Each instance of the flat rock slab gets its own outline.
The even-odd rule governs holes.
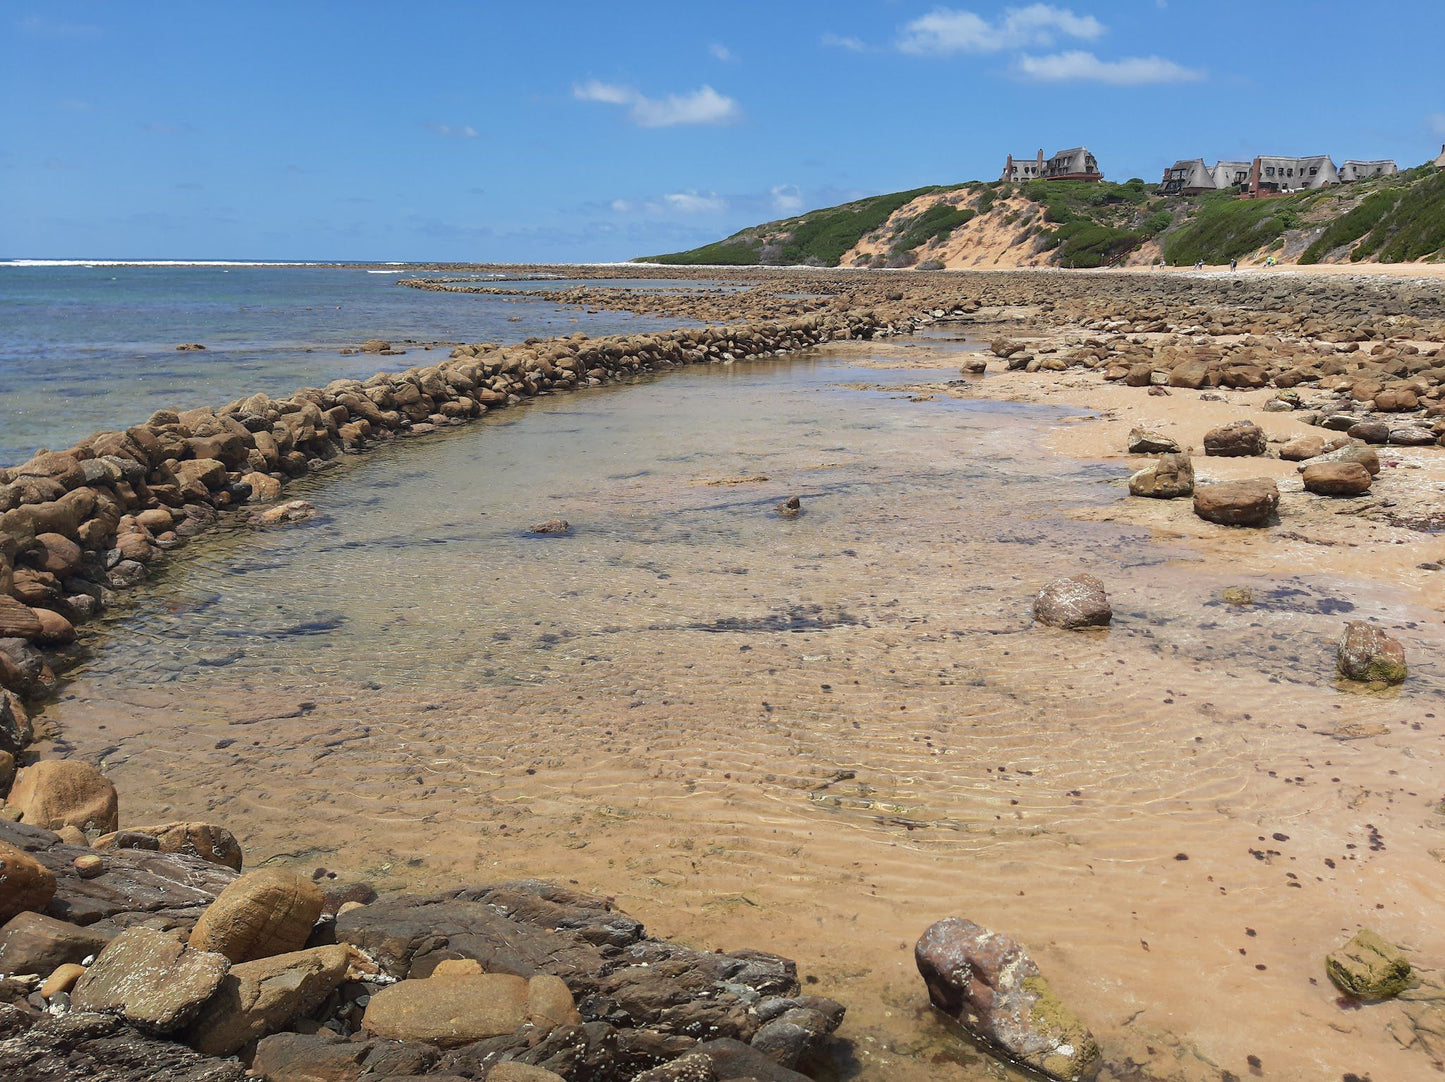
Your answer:
[[[216,991],[230,966],[223,955],[189,949],[172,933],[138,927],[127,930],[110,943],[74,987],[71,1001],[78,1010],[122,1015],[127,1021],[149,1033],[170,1034],[186,1026]]]
[[[203,1054],[218,1056],[232,1055],[251,1043],[279,1031],[316,1010],[345,978],[351,951],[342,945],[331,945],[261,959],[232,966],[191,1026],[189,1043]]]
[[[99,953],[113,937],[103,931],[71,924],[36,912],[25,912],[16,916],[0,928],[0,974],[34,974],[45,976],[60,966],[69,963],[79,963]]]
[[[362,1025],[366,1032],[389,1039],[418,1041],[442,1048],[450,1048],[516,1032],[529,1022],[527,979],[502,973],[401,981],[377,992],[369,1001]]]
[[[246,1069],[234,1060],[218,1060],[199,1055],[183,1045],[147,1037],[123,1024],[118,1017],[93,1013],[76,1013],[42,1019],[25,1032],[0,1042],[0,1078],[39,1082],[171,1082],[246,1082]]]
[[[172,917],[177,924],[190,924],[237,875],[228,868],[194,857],[141,850],[114,850],[105,854],[106,871],[94,878],[82,879],[74,867],[74,858],[94,854],[90,848],[65,844],[54,832],[25,824],[0,822],[0,840],[20,848],[40,861],[56,876],[57,891],[44,911],[49,915],[78,925],[88,925],[123,914],[142,914],[135,921],[157,915]]]

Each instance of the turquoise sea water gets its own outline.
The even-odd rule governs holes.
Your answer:
[[[408,268],[248,265],[218,266],[34,266],[0,263],[0,465],[21,462],[40,447],[60,449],[93,432],[138,424],[157,408],[217,405],[254,393],[284,394],[299,387],[433,363],[447,355],[445,347],[428,351],[413,343],[504,342],[583,331],[596,335],[654,329],[678,323],[614,312],[591,314],[542,301],[519,301],[488,295],[433,292],[399,287],[396,279],[416,273]],[[338,351],[377,337],[407,350],[407,356],[340,355]],[[520,290],[576,284],[554,280],[497,283]],[[177,344],[204,343],[206,351],[177,352]]]

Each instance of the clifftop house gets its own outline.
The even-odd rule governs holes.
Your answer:
[[[1310,190],[1372,177],[1396,174],[1399,168],[1393,160],[1363,161],[1350,159],[1338,170],[1329,156],[1292,157],[1271,155],[1257,157],[1250,162],[1221,160],[1211,169],[1200,159],[1178,161],[1165,172],[1157,192],[1164,195],[1194,195],[1240,187],[1242,194],[1256,196]]]
[[[1025,182],[1032,180],[1077,180],[1093,182],[1101,181],[1103,177],[1094,155],[1088,152],[1086,147],[1081,146],[1057,152],[1046,161],[1041,148],[1034,159],[1007,157],[1001,181]]]

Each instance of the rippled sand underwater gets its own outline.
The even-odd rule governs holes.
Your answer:
[[[1414,1047],[1418,1004],[1343,1010],[1324,975],[1322,957],[1365,922],[1427,962],[1442,955],[1441,816],[1439,620],[1401,591],[1307,573],[1260,576],[1115,524],[1071,519],[1070,509],[1120,500],[1119,468],[1050,455],[1040,436],[1068,412],[968,396],[916,401],[896,388],[940,376],[917,364],[959,359],[962,343],[924,340],[829,347],[800,359],[681,370],[648,382],[538,400],[456,432],[405,442],[344,463],[300,487],[323,513],[304,525],[273,531],[234,530],[192,546],[158,585],[100,628],[97,653],[49,715],[79,755],[101,756],[125,797],[124,818],[209,817],[238,831],[253,866],[269,858],[410,887],[538,874],[611,894],[654,932],[720,948],[754,946],[794,956],[817,990],[850,1005],[837,1071],[846,1078],[1011,1078],[934,1021],[912,962],[912,942],[934,918],[957,914],[1017,936],[1100,1038],[1114,1079],[1180,1078],[1267,1077],[1435,1078],[1432,1054]],[[1403,637],[1418,665],[1394,698],[1344,693],[1333,682],[1333,642],[1348,614],[1418,620]],[[1105,580],[1117,611],[1112,630],[1080,634],[1032,627],[1029,602],[1043,582],[1082,569]],[[531,537],[529,525],[561,517],[574,525],[568,537]],[[1250,586],[1259,603],[1238,609],[1219,600],[1225,586]],[[796,493],[805,511],[789,520],[772,508]]]

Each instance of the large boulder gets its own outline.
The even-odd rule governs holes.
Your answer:
[[[1364,466],[1372,476],[1378,475],[1381,467],[1378,454],[1373,448],[1359,443],[1350,443],[1304,461],[1298,468],[1300,472],[1312,465],[1329,462],[1356,462]]]
[[[1279,457],[1284,460],[1300,462],[1318,457],[1350,444],[1348,437],[1323,433],[1312,432],[1293,437],[1279,448]]]
[[[377,991],[368,1004],[361,1024],[368,1033],[395,1040],[419,1041],[448,1049],[488,1038],[510,1034],[529,1022],[529,980],[508,974],[483,974],[471,976],[435,977],[423,980],[405,980]]]
[[[14,916],[0,930],[0,974],[49,974],[61,965],[84,962],[88,958],[98,955],[111,940],[115,934],[83,927],[32,911],[27,911]]]
[[[175,934],[137,926],[121,933],[103,950],[72,991],[72,1003],[77,1010],[116,1014],[143,1031],[163,1035],[173,1033],[187,1026],[216,991],[230,966],[223,954],[188,948]]]
[[[17,638],[27,640],[32,640],[41,634],[42,626],[38,617],[32,609],[13,597],[6,595],[0,595],[0,638]]]
[[[1222,525],[1260,527],[1269,525],[1278,507],[1279,495],[1277,487],[1271,479],[1219,482],[1197,486],[1194,491],[1194,511],[1200,518]]]
[[[1337,647],[1337,668],[1341,675],[1350,680],[1381,685],[1395,685],[1404,682],[1408,672],[1403,645],[1382,630],[1362,621],[1350,621]]]
[[[233,966],[191,1026],[188,1043],[200,1052],[214,1056],[230,1056],[255,1041],[286,1028],[296,1020],[310,1016],[341,983],[346,975],[351,951],[343,945],[330,945],[261,959]]]
[[[1022,946],[1009,935],[991,932],[963,918],[946,918],[930,926],[916,944],[915,959],[934,1007],[962,1025],[975,1038],[1052,1079],[1064,1082],[1085,1082],[1096,1077],[1102,1058],[1095,1037],[1068,1007],[1063,1004]]]
[[[1301,472],[1303,484],[1306,490],[1317,495],[1353,497],[1368,493],[1373,478],[1366,467],[1357,462],[1340,461],[1308,464]]]
[[[56,894],[57,884],[55,874],[42,863],[16,846],[0,841],[0,921],[9,921],[20,913],[43,910]]]
[[[1237,421],[1209,430],[1204,437],[1205,454],[1209,456],[1228,457],[1239,457],[1258,456],[1266,453],[1266,440],[1264,432],[1251,421]]]
[[[265,869],[244,875],[225,888],[198,921],[190,937],[190,945],[197,950],[219,952],[235,964],[295,951],[305,946],[325,901],[318,886],[292,872],[281,869]]]
[[[1187,455],[1166,453],[1156,462],[1132,475],[1129,482],[1130,493],[1135,496],[1162,499],[1172,499],[1192,494],[1194,487],[1194,473],[1191,459]]]
[[[1048,626],[1070,629],[1109,625],[1112,617],[1112,611],[1102,582],[1094,576],[1083,574],[1070,578],[1058,579],[1044,587],[1034,600],[1033,611],[1035,620]]]
[[[102,832],[115,831],[118,820],[118,797],[114,785],[92,766],[76,759],[42,760],[22,770],[15,782],[6,804],[20,812],[22,821],[52,830],[67,826]]]

